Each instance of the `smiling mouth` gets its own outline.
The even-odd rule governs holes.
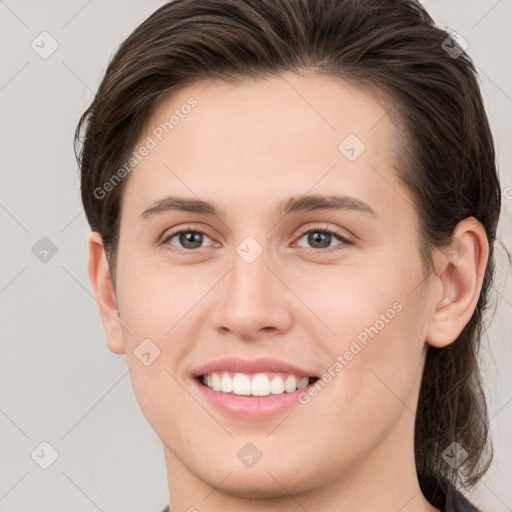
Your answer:
[[[293,374],[278,372],[255,373],[253,374],[237,372],[220,371],[206,374],[196,377],[202,385],[220,393],[243,396],[263,397],[265,396],[292,393],[309,385],[317,381],[319,377],[303,377]]]

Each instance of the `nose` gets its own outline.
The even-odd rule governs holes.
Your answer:
[[[237,338],[248,341],[281,334],[291,328],[293,318],[288,290],[281,280],[276,275],[276,265],[272,264],[272,270],[268,267],[269,262],[265,250],[255,261],[249,263],[235,253],[233,260],[233,267],[223,280],[217,291],[218,301],[213,313],[213,321],[216,329],[225,334],[229,333]]]

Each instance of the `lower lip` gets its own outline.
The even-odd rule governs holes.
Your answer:
[[[285,392],[281,394],[271,394],[266,396],[260,397],[230,394],[216,391],[202,384],[197,378],[192,378],[195,384],[206,399],[221,411],[237,418],[250,420],[270,418],[286,411],[299,403],[298,397],[302,393],[307,391],[314,383],[290,393]]]

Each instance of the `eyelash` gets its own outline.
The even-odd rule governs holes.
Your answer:
[[[310,253],[328,253],[337,251],[344,250],[344,246],[349,245],[353,245],[354,241],[353,239],[347,236],[342,234],[334,229],[320,226],[317,226],[312,228],[310,227],[304,230],[297,236],[296,241],[298,241],[307,234],[312,232],[315,233],[320,233],[332,235],[339,240],[340,244],[330,247],[321,249],[317,249],[309,247],[300,247]]]
[[[335,251],[344,250],[345,246],[354,244],[354,240],[346,235],[343,235],[334,229],[318,226],[312,228],[310,227],[304,230],[297,236],[295,240],[298,241],[305,235],[311,232],[327,234],[332,235],[338,239],[340,243],[332,247],[318,249],[309,247],[300,247],[310,253],[323,254]],[[168,250],[180,254],[190,254],[202,248],[202,247],[194,249],[183,249],[181,250],[173,248],[169,242],[177,235],[184,233],[195,233],[205,235],[209,238],[212,239],[207,233],[191,226],[186,226],[185,228],[171,233],[163,239],[162,244],[167,246]]]

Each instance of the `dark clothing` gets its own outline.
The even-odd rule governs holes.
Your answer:
[[[456,488],[445,480],[440,483],[439,484],[435,478],[420,478],[419,481],[421,489],[426,499],[434,506],[443,512],[480,512],[477,508],[468,501],[466,499]]]
[[[445,481],[440,484],[439,485],[435,479],[423,478],[425,479],[420,479],[420,487],[426,499],[434,506],[443,512],[480,512],[479,510],[466,500],[464,496],[451,485]],[[168,506],[161,512],[169,512],[169,506]]]

